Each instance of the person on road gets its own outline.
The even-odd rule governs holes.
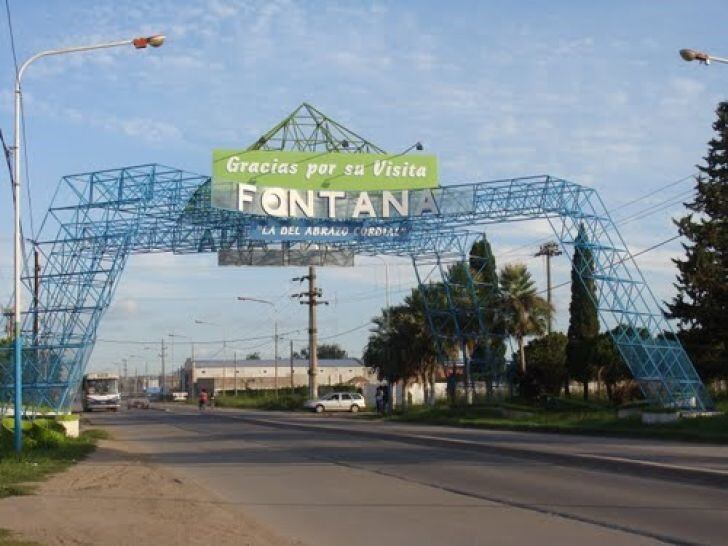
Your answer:
[[[205,405],[208,403],[208,395],[207,390],[203,388],[200,393],[199,395],[198,402],[198,407],[200,411],[204,410]]]
[[[376,390],[375,400],[376,402],[376,410],[377,414],[381,415],[383,412],[383,390],[382,386],[378,386]]]
[[[383,399],[382,397],[383,414],[387,415],[390,411],[390,385],[388,384],[383,387]]]

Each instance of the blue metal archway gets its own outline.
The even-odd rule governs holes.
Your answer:
[[[50,407],[60,411],[69,408],[92,351],[99,322],[109,306],[130,254],[168,252],[179,254],[250,248],[264,244],[248,240],[247,231],[262,222],[276,226],[281,220],[212,208],[210,198],[210,177],[152,164],[63,177],[35,243],[41,255],[40,292],[33,298],[33,275],[26,271],[23,281],[32,305],[23,316],[24,403],[26,408]],[[462,340],[464,361],[475,358],[467,354],[466,341],[478,341],[497,334],[486,331],[477,284],[469,273],[457,281],[449,276],[448,267],[455,263],[468,264],[470,244],[487,224],[547,218],[567,258],[572,256],[580,227],[585,231],[594,262],[594,272],[582,271],[582,281],[589,275],[596,287],[595,302],[603,328],[610,331],[627,366],[647,397],[665,405],[707,409],[712,403],[686,352],[674,335],[656,300],[596,191],[558,178],[541,176],[443,187],[431,191],[437,211],[420,217],[381,220],[388,225],[407,222],[409,233],[407,238],[338,243],[338,247],[364,254],[386,254],[412,257],[423,296],[432,280],[444,283],[447,296],[438,303],[425,297],[432,331],[438,339],[457,337]],[[14,379],[12,353],[0,360],[0,402],[8,406],[12,400]],[[261,138],[255,146],[271,145],[286,125],[279,124],[275,130]],[[339,135],[331,141],[306,139],[312,150],[322,146],[327,149],[343,138]],[[373,149],[357,143],[357,135],[345,133],[354,151]],[[283,139],[278,149],[304,142],[300,139]],[[315,131],[326,124],[317,119]],[[341,128],[328,126],[328,135]],[[321,114],[313,108],[309,115]]]

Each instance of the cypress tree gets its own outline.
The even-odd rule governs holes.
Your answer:
[[[569,309],[570,315],[569,327],[567,332],[566,365],[569,376],[583,384],[583,392],[584,400],[588,400],[588,384],[594,374],[594,348],[599,331],[598,315],[594,301],[596,301],[596,290],[593,278],[594,262],[591,250],[588,246],[588,238],[583,224],[581,224],[576,238],[571,273],[571,300]]]
[[[504,339],[505,332],[503,321],[499,319],[500,304],[499,291],[499,281],[495,257],[489,242],[484,234],[482,238],[472,244],[470,252],[469,264],[472,276],[477,285],[478,298],[482,309],[485,328],[490,335],[479,343],[473,353],[473,359],[480,367],[485,377],[488,394],[491,394],[493,381],[502,373],[505,363],[506,345]]]
[[[686,205],[690,213],[675,221],[679,234],[689,241],[683,245],[686,258],[673,260],[678,269],[676,288],[677,294],[668,307],[667,317],[677,319],[679,335],[702,377],[707,380],[728,377],[728,108],[728,102],[721,102],[716,109],[717,119],[712,126],[716,134],[709,142],[704,166],[699,166],[700,173],[696,178],[696,197]]]

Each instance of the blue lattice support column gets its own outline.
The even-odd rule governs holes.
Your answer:
[[[595,305],[604,329],[610,333],[622,357],[647,398],[666,406],[706,409],[712,406],[712,402],[682,346],[677,339],[654,296],[596,191],[581,187],[568,189],[559,200],[553,200],[546,208],[553,207],[558,216],[549,216],[549,220],[567,256],[572,259],[580,226],[583,226],[594,261],[594,272],[579,272],[581,281],[588,275],[592,275],[596,288]]]

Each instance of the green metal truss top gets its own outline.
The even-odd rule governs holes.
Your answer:
[[[290,151],[352,153],[386,153],[386,151],[372,143],[328,117],[313,106],[304,102],[289,115],[249,146],[247,150]],[[195,191],[188,204],[190,210],[203,204],[209,204],[211,182],[209,179]]]
[[[303,151],[353,153],[386,153],[384,150],[328,117],[310,104],[304,102],[283,120],[262,136],[247,149],[250,150]]]

